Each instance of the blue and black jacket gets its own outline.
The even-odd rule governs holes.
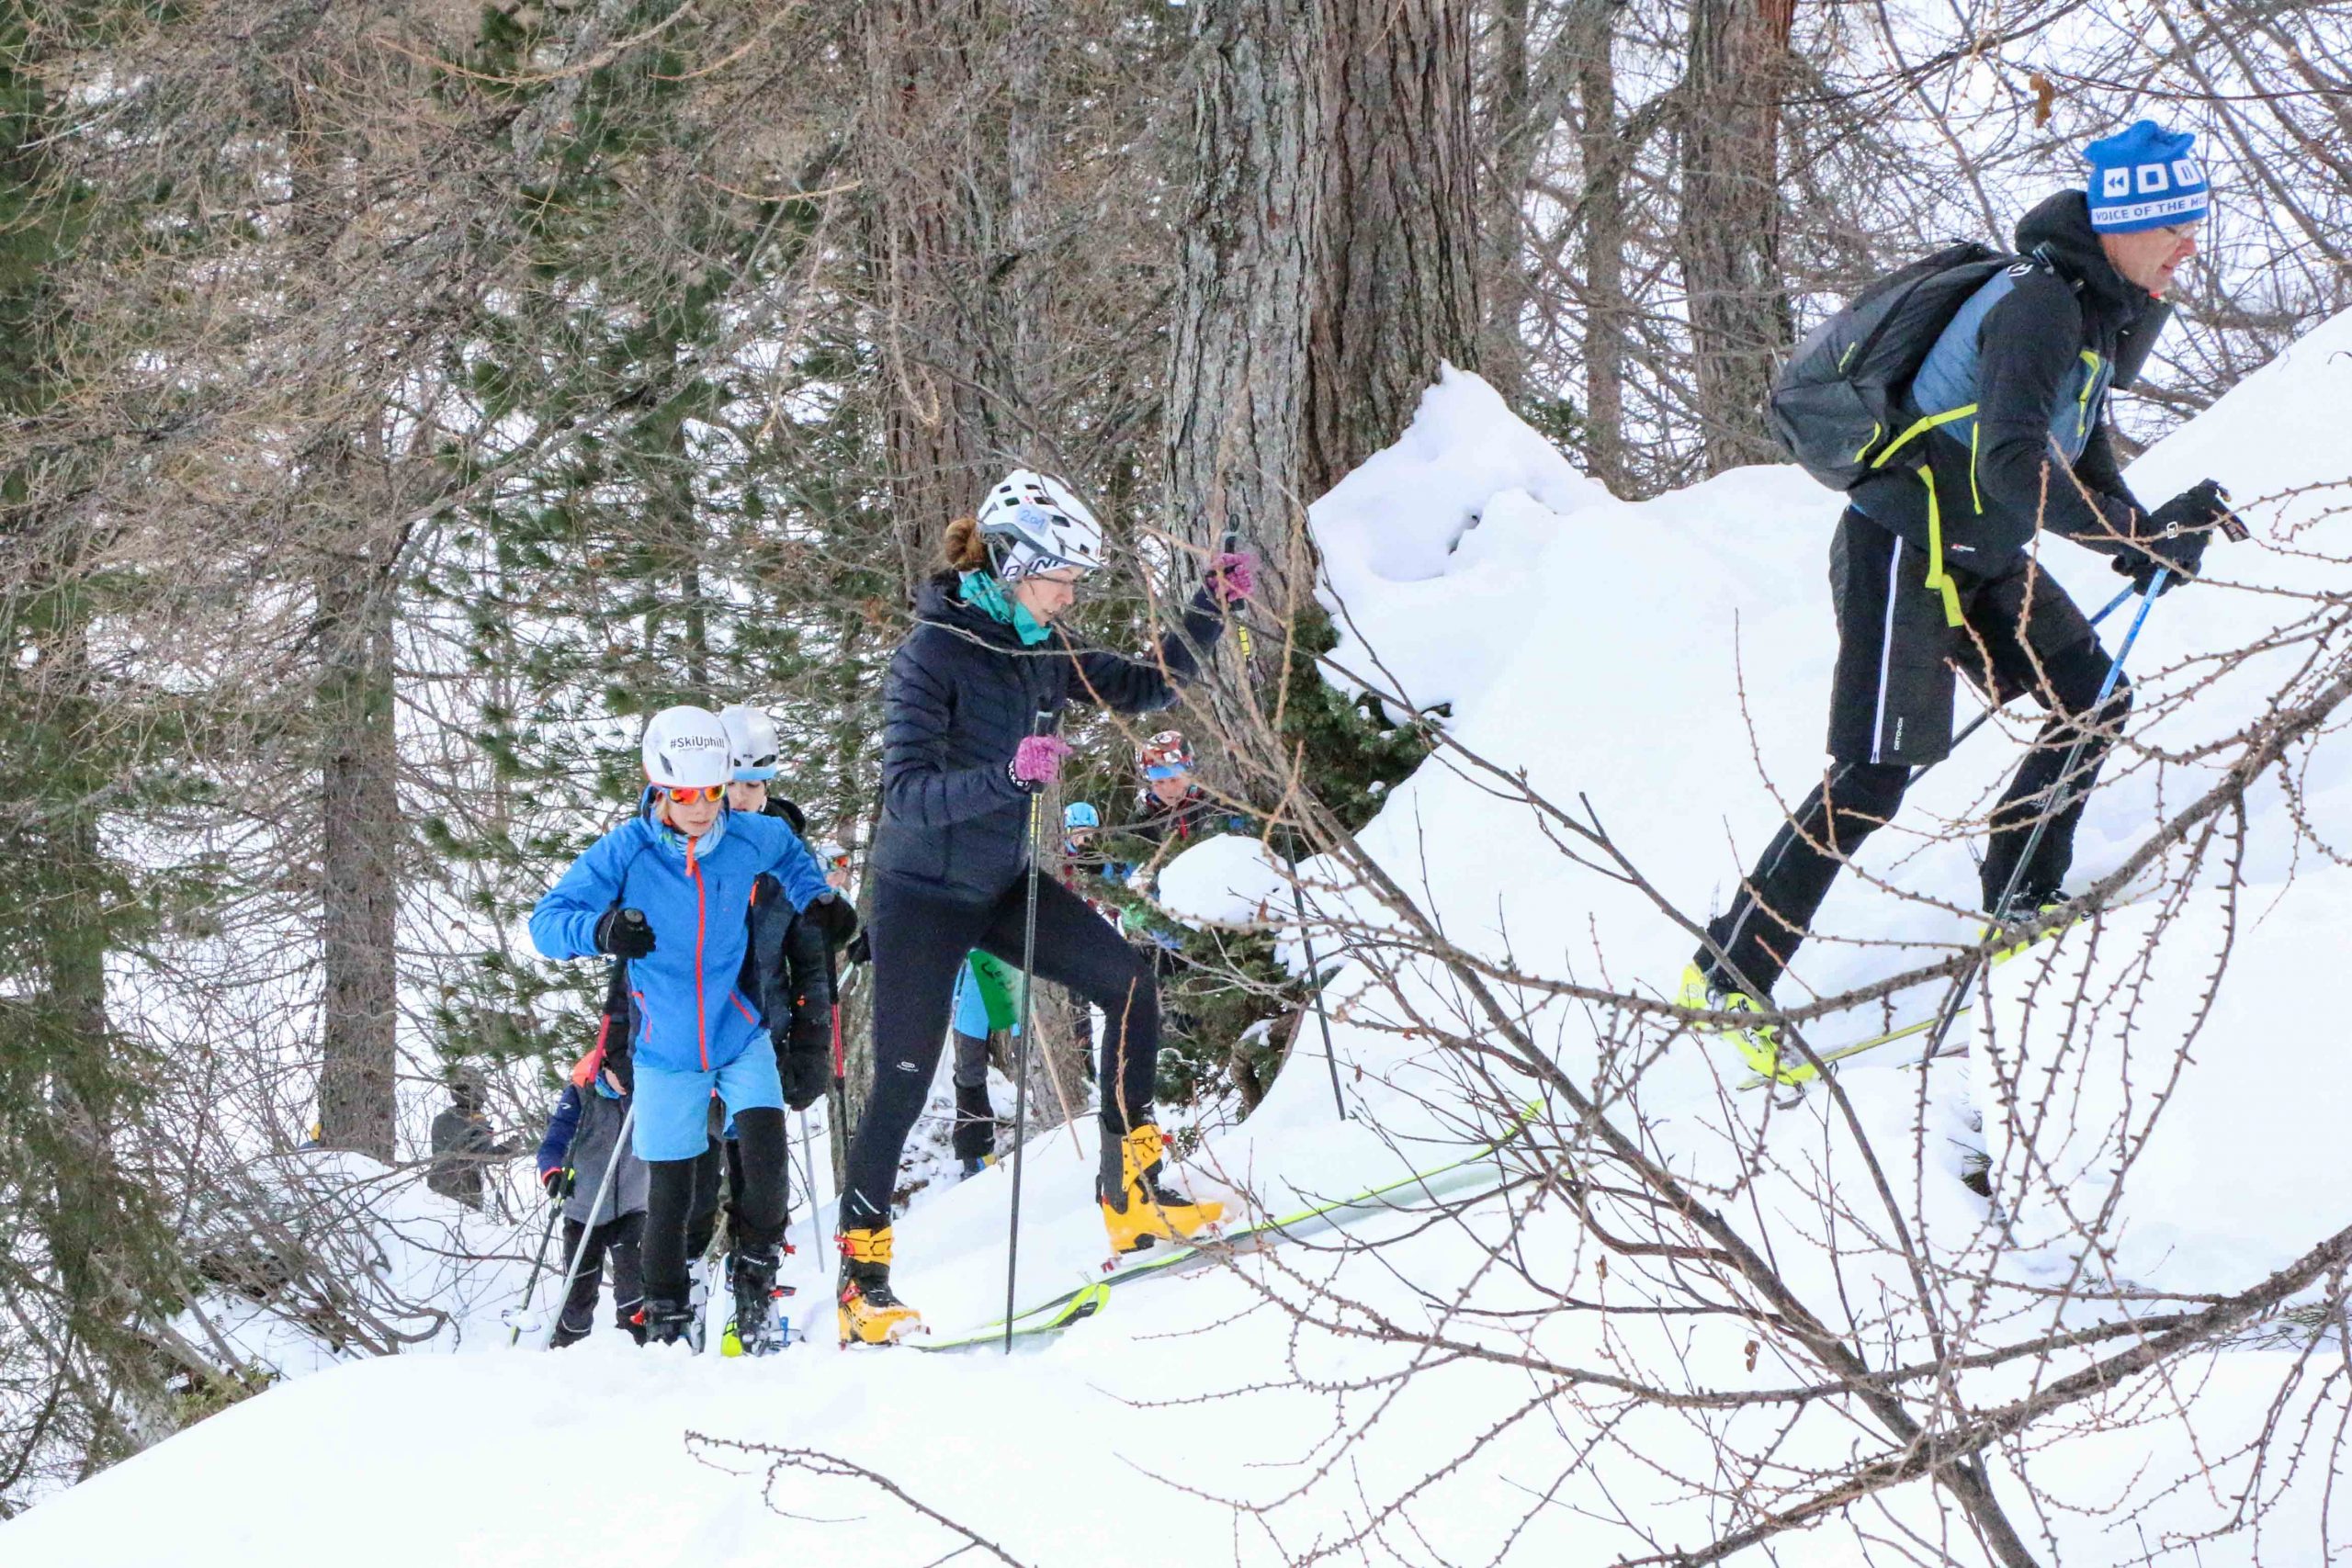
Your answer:
[[[540,901],[529,921],[534,942],[544,955],[556,960],[593,954],[595,924],[616,904],[640,908],[655,934],[655,951],[626,965],[632,1020],[630,1048],[638,1063],[673,1072],[707,1071],[730,1063],[767,1032],[761,999],[743,990],[755,884],[768,874],[796,911],[831,894],[820,864],[784,821],[771,817],[722,812],[712,830],[692,842],[653,818],[653,792],[648,790],[637,817],[590,846]]]
[[[1929,556],[1928,588],[1943,594],[1950,624],[1960,625],[1959,598],[1947,572],[1983,581],[2014,570],[2040,526],[2101,548],[2116,549],[2143,507],[2122,480],[2109,436],[2107,396],[2136,377],[2169,312],[2115,270],[2091,226],[2084,193],[2070,190],[2043,201],[2019,222],[2016,237],[2023,260],[1984,283],[1943,332],[1912,382],[1907,403],[1914,421],[1879,459],[1883,469],[1850,492],[1856,509]]]

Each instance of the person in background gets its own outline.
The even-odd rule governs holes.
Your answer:
[[[551,1346],[562,1348],[587,1337],[592,1330],[605,1261],[612,1260],[615,1325],[644,1344],[639,1247],[649,1181],[646,1165],[619,1138],[627,1118],[628,1096],[617,1073],[606,1065],[605,1048],[601,1043],[578,1062],[557,1104],[536,1156],[542,1187],[562,1212],[561,1268],[579,1256],[580,1268],[561,1308]]]
[[[478,1212],[484,1204],[484,1168],[492,1163],[514,1157],[525,1151],[521,1140],[498,1141],[485,1113],[486,1085],[480,1070],[461,1064],[448,1070],[449,1106],[435,1116],[429,1133],[430,1161],[426,1180],[429,1190]]]
[[[956,1103],[952,1145],[961,1175],[968,1179],[994,1161],[997,1121],[988,1089],[991,1034],[1001,1032],[1017,1038],[1021,1031],[1018,974],[987,953],[974,951],[957,978],[951,1024],[955,1051],[952,1072]]]

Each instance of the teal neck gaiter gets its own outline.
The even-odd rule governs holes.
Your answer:
[[[1046,641],[1050,634],[1048,628],[1035,621],[1025,607],[1013,601],[1001,581],[986,571],[975,570],[960,574],[960,588],[963,600],[997,621],[1012,627],[1023,647],[1037,647]]]

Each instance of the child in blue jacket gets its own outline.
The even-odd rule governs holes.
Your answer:
[[[749,934],[746,917],[756,879],[772,874],[787,899],[831,937],[854,930],[854,912],[831,890],[820,864],[782,820],[727,810],[725,797],[731,773],[728,735],[718,716],[699,708],[679,705],[654,716],[641,747],[649,784],[638,816],[589,848],[540,901],[529,922],[535,945],[555,960],[602,953],[627,960],[634,1026],[628,1045],[635,1105],[632,1147],[649,1168],[648,1204],[640,1252],[648,1338],[671,1343],[691,1331],[685,1238],[697,1159],[708,1148],[707,1122],[714,1095],[735,1120],[746,1168],[730,1260],[739,1329],[748,1353],[766,1353],[783,1345],[773,1305],[784,1223],[785,1100],[760,1000],[740,987]]]

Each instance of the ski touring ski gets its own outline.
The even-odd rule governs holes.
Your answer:
[[[1012,1321],[1010,1337],[1016,1341],[1050,1337],[1074,1324],[1097,1314],[1109,1301],[1109,1285],[1099,1281],[1081,1288],[1061,1300],[1021,1314]],[[1001,1321],[978,1330],[943,1340],[916,1336],[899,1342],[924,1353],[1001,1348],[1008,1336]]]
[[[1238,1226],[1229,1225],[1196,1242],[1150,1249],[1105,1261],[1102,1277],[1071,1288],[1017,1313],[1013,1319],[1016,1338],[1024,1324],[1073,1303],[1091,1292],[1111,1289],[1226,1257],[1253,1242],[1284,1238],[1310,1228],[1336,1227],[1346,1215],[1413,1212],[1419,1205],[1398,1200],[1413,1193],[1433,1200],[1454,1196],[1486,1186],[1499,1190],[1509,1175],[1490,1168],[1486,1164],[1524,1132],[1542,1107],[1539,1102],[1528,1106],[1515,1123],[1499,1137],[1456,1158],[1369,1189]],[[978,1333],[1001,1338],[1005,1321],[1001,1319]]]

